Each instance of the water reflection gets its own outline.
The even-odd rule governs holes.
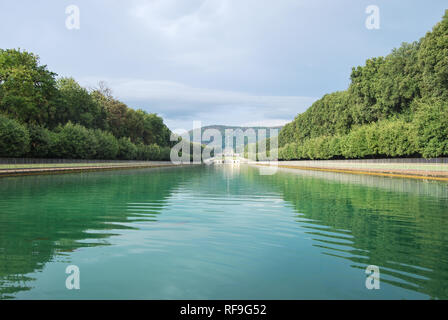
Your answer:
[[[1,178],[0,183],[0,299],[12,298],[17,292],[31,290],[34,279],[26,274],[41,271],[46,263],[63,259],[71,253],[83,247],[89,247],[109,245],[108,238],[117,234],[119,230],[137,228],[130,222],[149,221],[157,221],[157,216],[162,210],[173,189],[186,178],[185,171],[181,170],[174,172],[167,169],[151,169],[146,170],[121,171],[56,175]],[[137,201],[148,202],[152,205],[143,209],[137,205]]]
[[[307,234],[311,235],[315,247],[321,248],[323,254],[345,259],[353,262],[352,267],[364,270],[369,265],[376,265],[381,267],[381,281],[403,288],[423,293],[432,298],[448,299],[448,184],[440,182],[321,172],[281,169],[275,176],[261,176],[254,172],[246,177],[253,183],[262,184],[280,191],[286,201],[292,203],[297,213],[296,220],[302,227],[308,229]]]

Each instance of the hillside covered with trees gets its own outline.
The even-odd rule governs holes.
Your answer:
[[[89,90],[82,87],[72,78],[56,78],[56,74],[48,70],[45,65],[40,65],[38,56],[28,52],[14,49],[0,50],[0,156],[5,157],[62,158],[86,159],[167,160],[170,154],[170,131],[158,115],[139,110],[133,110],[112,96],[110,89],[100,84],[99,89]]]
[[[224,151],[229,148],[231,143],[233,147],[233,151],[237,151],[246,147],[246,153],[247,151],[248,138],[244,141],[245,147],[237,144],[244,142],[237,139],[239,134],[243,135],[245,133],[250,132],[246,130],[252,130],[256,136],[256,140],[263,136],[268,140],[271,136],[277,136],[283,126],[267,127],[258,126],[254,127],[231,126],[219,125],[210,125],[202,127],[201,128],[199,133],[199,129],[191,130],[189,131],[190,141],[193,141],[194,137],[193,134],[196,133],[199,137],[204,137],[203,135],[205,131],[210,130],[216,131],[220,133],[222,141],[221,146],[221,151],[225,152]],[[232,130],[233,136],[233,141],[226,141],[226,130]],[[209,144],[213,139],[207,140],[200,140],[204,144]]]
[[[305,112],[296,116],[294,120],[282,128],[279,137],[279,158],[284,160],[299,159],[332,159],[355,158],[404,157],[433,157],[448,156],[448,9],[442,20],[420,40],[412,43],[404,43],[387,56],[368,59],[365,65],[353,69],[351,75],[351,84],[347,90],[326,95],[316,102]]]

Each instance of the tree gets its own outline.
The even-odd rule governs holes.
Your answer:
[[[424,97],[439,97],[444,99],[448,99],[448,10],[446,10],[443,19],[433,28],[432,32],[428,32],[425,37],[421,40],[421,46],[418,55],[418,66],[422,72],[422,91]]]
[[[118,141],[111,133],[97,129],[93,131],[95,136],[97,149],[96,148],[95,156],[97,159],[110,160],[116,159],[119,150],[119,146]]]
[[[448,102],[434,99],[429,100],[429,101],[417,103],[417,110],[414,122],[416,133],[417,133],[418,145],[419,150],[422,155],[427,158],[444,156],[448,155]]]
[[[92,94],[93,99],[100,105],[103,110],[105,110],[107,126],[108,130],[117,138],[126,137],[128,132],[126,124],[126,116],[128,108],[125,104],[117,100],[110,96],[105,96],[101,91],[95,90]]]
[[[82,87],[72,78],[62,78],[57,81],[57,85],[59,92],[59,103],[61,112],[58,117],[59,123],[63,124],[69,121],[82,125],[87,128],[106,129],[106,111],[101,105],[86,89]]]
[[[29,147],[30,139],[28,131],[25,126],[22,125],[17,121],[0,114],[0,156],[9,157],[18,157],[24,155],[28,151]]]
[[[65,126],[57,128],[57,140],[55,148],[55,152],[58,156],[63,158],[86,159],[91,159],[95,157],[98,147],[95,135],[90,131],[81,125],[68,122]]]
[[[136,145],[131,142],[130,138],[126,137],[125,137],[118,139],[118,146],[119,146],[117,158],[124,160],[133,160],[136,158],[137,154],[137,149]]]
[[[399,119],[381,121],[375,128],[375,132],[378,132],[378,136],[375,140],[378,146],[378,154],[393,157],[400,157],[414,155],[418,154],[417,137],[416,131],[412,123]]]
[[[44,158],[54,156],[53,152],[56,144],[56,137],[54,133],[47,129],[39,125],[34,125],[32,124],[28,126],[28,130],[30,135],[30,150],[28,154],[30,157],[37,158]]]
[[[45,124],[54,120],[58,113],[56,103],[57,91],[55,79],[56,74],[47,70],[47,66],[39,64],[39,57],[29,52],[14,49],[0,50],[0,112],[18,120],[23,123]]]

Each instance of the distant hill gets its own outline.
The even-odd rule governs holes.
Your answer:
[[[239,129],[243,131],[244,132],[248,129],[253,129],[256,133],[258,138],[258,131],[261,130],[266,130],[266,138],[270,138],[271,137],[270,132],[270,129],[277,129],[276,134],[274,133],[272,137],[278,135],[280,132],[283,126],[267,127],[260,126],[254,127],[228,126],[224,125],[208,125],[210,126],[205,126],[201,128],[201,138],[205,130],[210,129],[215,129],[219,131],[222,137],[222,147],[223,151],[225,148],[225,130],[228,129],[238,130]],[[191,141],[193,141],[193,134],[194,130],[190,130],[189,132]],[[234,151],[236,147],[236,138],[234,138]],[[202,143],[205,144],[211,141],[204,141],[203,139]],[[200,129],[195,129],[198,130]]]

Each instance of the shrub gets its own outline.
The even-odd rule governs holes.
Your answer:
[[[288,143],[290,144],[286,144],[283,148],[280,148],[279,153],[279,158],[283,160],[293,160],[298,158],[297,155],[297,149],[298,145],[295,143]]]
[[[328,145],[329,151],[332,156],[332,158],[338,158],[342,157],[341,142],[341,137],[339,136],[334,136],[330,138]]]
[[[55,147],[56,143],[56,137],[54,133],[47,129],[41,126],[37,125],[29,125],[28,128],[30,136],[30,149],[28,153],[28,156],[36,158],[44,158],[52,156],[52,151]]]
[[[406,122],[402,120],[394,120],[392,121],[383,121],[378,124],[378,138],[377,136],[378,150],[378,154],[394,157],[414,155],[418,152],[416,133],[411,123]]]
[[[345,137],[343,145],[342,152],[343,156],[347,158],[361,158],[365,157],[371,153],[368,147],[367,141],[366,130],[365,126],[361,126],[354,129]]]
[[[60,157],[70,159],[70,158],[77,159],[91,159],[95,156],[98,142],[94,134],[83,126],[69,122],[66,125],[57,129],[57,140],[55,150],[56,155]]]
[[[155,144],[152,144],[148,146],[149,156],[148,160],[160,160],[161,151],[159,146]]]
[[[169,147],[162,147],[160,151],[160,160],[168,161],[170,160],[170,156],[171,148]]]
[[[26,127],[22,125],[18,121],[11,119],[7,118],[6,116],[0,115],[0,156],[11,157],[18,157],[24,155],[29,149],[30,140],[29,133]]]
[[[149,156],[149,153],[148,146],[142,143],[136,145],[137,150],[136,157],[137,160],[148,160]]]
[[[118,140],[118,153],[117,157],[120,159],[125,160],[132,160],[136,159],[137,155],[137,149],[136,145],[131,142],[130,138],[126,137],[123,137]]]
[[[414,118],[414,127],[416,131],[418,148],[419,152],[426,158],[448,155],[448,104],[442,101],[432,100],[425,103],[418,103],[418,109]]]
[[[156,144],[146,145],[142,144],[138,144],[140,145],[137,145],[137,159],[142,160],[169,160],[170,158],[170,152],[172,150],[168,147],[161,147]]]
[[[119,149],[119,145],[118,141],[111,133],[100,130],[93,130],[97,143],[96,145],[97,147],[95,155],[96,159],[111,160],[116,159]]]

